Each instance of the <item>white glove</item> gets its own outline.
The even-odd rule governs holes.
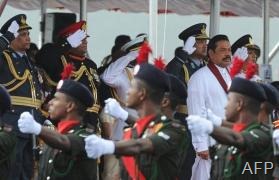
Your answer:
[[[68,37],[67,36],[67,40],[73,48],[75,48],[79,46],[80,44],[81,46],[82,41],[86,36],[86,32],[80,29],[78,30],[74,33],[72,34]]]
[[[105,100],[106,105],[105,106],[105,110],[104,108],[105,113],[111,115],[109,116],[113,116],[113,117],[122,121],[126,121],[128,117],[128,112],[124,110],[116,100],[112,98],[108,98],[110,99]]]
[[[37,122],[34,119],[32,115],[28,112],[24,112],[20,115],[20,119],[18,120],[18,124],[19,130],[23,133],[28,133],[38,135],[40,134],[42,126]]]
[[[96,159],[103,155],[108,154],[113,154],[115,150],[115,146],[114,142],[110,140],[106,140],[99,137],[95,135],[91,135],[85,138],[85,149],[88,157],[94,159]]]
[[[186,41],[184,45],[183,50],[186,51],[190,56],[196,49],[194,46],[196,42],[195,37],[194,36],[190,36]]]
[[[222,122],[222,118],[214,114],[211,110],[211,109],[202,108],[202,117],[203,117],[210,121],[216,126],[221,126]]]
[[[247,59],[248,55],[248,51],[246,47],[241,47],[243,48],[238,48],[234,54],[233,56],[236,57],[236,56],[244,61]]]
[[[19,27],[18,23],[14,20],[11,24],[8,29],[9,32],[13,33],[15,38],[17,37],[19,33],[18,34]]]
[[[192,134],[211,134],[213,131],[214,127],[212,122],[206,119],[196,115],[191,115],[186,118],[189,130],[190,130]]]
[[[275,129],[273,132],[273,138],[277,145],[279,146],[279,129]]]

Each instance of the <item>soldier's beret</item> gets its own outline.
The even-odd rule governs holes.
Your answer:
[[[121,47],[121,50],[125,52],[128,52],[133,51],[139,49],[142,44],[146,41],[147,41],[148,37],[147,34],[141,34],[134,39],[128,42]]]
[[[143,63],[143,64],[135,66],[134,71],[134,78],[139,79],[143,81],[151,87],[151,88],[160,89],[163,91],[169,91],[168,78],[167,74],[159,69],[152,65],[147,63]]]
[[[243,95],[247,96],[259,101],[260,102],[266,101],[267,99],[266,93],[265,92],[263,88],[260,84],[252,81],[247,80],[243,78],[242,78],[237,77],[233,79],[230,87],[229,92],[236,92]]]
[[[262,83],[260,85],[262,86],[265,92],[267,97],[267,101],[271,104],[275,106],[278,106],[279,104],[279,92],[275,87],[270,84],[266,84]]]
[[[58,34],[58,38],[66,38],[75,32],[80,29],[86,31],[87,27],[86,25],[86,21],[82,21],[84,20],[77,22],[72,24],[61,30]],[[89,37],[88,34],[87,37]]]
[[[258,45],[256,48],[255,45],[252,40],[252,36],[249,34],[247,34],[245,35],[240,38],[234,43],[233,44],[231,47],[232,54],[234,54],[238,48],[245,47],[247,47],[249,49],[256,49],[258,46],[258,50],[259,49]]]
[[[169,82],[169,89],[170,93],[175,95],[180,98],[182,103],[185,104],[186,104],[187,94],[186,86],[181,82],[182,81],[178,79],[178,78],[171,74],[168,74]]]
[[[15,16],[10,19],[5,23],[4,24],[1,28],[0,31],[2,34],[5,34],[13,21],[16,21],[17,22],[19,26],[19,30],[18,31],[24,30],[27,29],[32,29],[31,26],[29,26],[26,22],[27,17],[26,16],[25,14],[19,14]]]
[[[193,36],[197,39],[209,39],[208,35],[206,33],[206,24],[204,23],[199,23],[197,24],[196,24],[186,29],[180,33],[178,37],[182,40],[185,41],[191,36]]]
[[[93,104],[93,96],[92,94],[86,86],[79,82],[69,79],[65,80],[60,80],[58,83],[57,88],[57,92],[65,93],[66,94],[76,99],[82,104],[83,104],[87,107],[91,107]]]
[[[1,85],[0,86],[0,114],[3,114],[4,113],[11,108],[11,101],[10,96],[6,89]]]

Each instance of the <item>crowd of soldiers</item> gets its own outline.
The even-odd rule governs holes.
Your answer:
[[[32,179],[45,180],[88,180],[92,179],[117,180],[123,179],[190,180],[279,179],[279,112],[279,82],[266,83],[258,75],[258,66],[257,61],[260,55],[260,49],[252,40],[252,35],[246,34],[231,45],[228,36],[221,34],[211,37],[206,34],[206,23],[199,23],[185,29],[178,36],[183,42],[183,46],[175,49],[175,56],[166,66],[148,61],[148,34],[139,33],[134,39],[127,35],[121,35],[116,38],[110,55],[106,56],[98,69],[94,61],[87,56],[87,45],[89,36],[86,31],[86,20],[69,25],[57,34],[54,42],[46,44],[39,49],[31,42],[29,34],[32,27],[28,26],[26,14],[19,14],[8,20],[0,29],[0,105],[0,179],[9,180],[28,180]]]

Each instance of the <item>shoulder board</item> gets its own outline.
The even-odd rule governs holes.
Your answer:
[[[171,120],[171,122],[170,122],[172,126],[173,127],[178,128],[184,131],[186,131],[185,125],[180,122],[182,121],[176,120]]]

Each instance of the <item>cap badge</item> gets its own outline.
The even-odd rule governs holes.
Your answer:
[[[21,15],[21,19],[20,22],[22,25],[26,24],[26,20],[23,15],[22,17]]]
[[[81,28],[81,29],[85,31],[87,27],[86,24],[87,23],[84,23]]]
[[[206,34],[206,29],[204,25],[203,24],[201,31],[202,34]]]
[[[249,37],[249,44],[252,45],[254,44],[252,39],[253,38]]]

